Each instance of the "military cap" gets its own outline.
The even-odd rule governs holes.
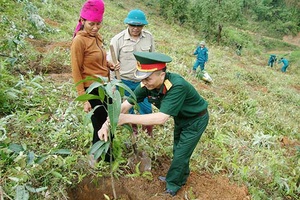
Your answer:
[[[140,79],[144,79],[148,77],[155,71],[161,70],[165,68],[166,67],[166,63],[168,63],[172,61],[172,58],[164,54],[155,52],[135,52],[133,53],[137,61],[138,61],[137,68],[134,74],[136,78]]]

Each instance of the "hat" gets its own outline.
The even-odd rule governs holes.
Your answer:
[[[136,25],[146,25],[148,24],[148,20],[147,22],[146,17],[143,11],[136,9],[135,10],[131,10],[128,14],[124,21],[125,24]]]
[[[105,7],[103,0],[87,0],[83,5],[83,6],[80,13],[80,17],[89,21],[98,22],[102,22],[104,13]],[[74,32],[74,38],[76,34],[80,29],[80,28],[82,25],[82,24],[79,18],[79,21]]]
[[[166,63],[168,63],[172,61],[172,58],[164,54],[155,52],[134,52],[133,54],[138,62],[137,69],[134,74],[136,78],[140,79],[144,79],[148,77],[155,71],[161,70],[165,68],[166,67]]]
[[[205,41],[201,41],[200,44],[201,45],[205,45]]]

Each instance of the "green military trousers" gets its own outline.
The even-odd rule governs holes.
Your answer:
[[[209,115],[207,111],[207,113],[200,117],[178,120],[175,121],[174,134],[173,158],[171,165],[167,173],[166,178],[166,188],[175,192],[176,192],[185,184],[190,173],[189,164],[191,156],[196,146],[200,139],[208,124],[209,119]]]

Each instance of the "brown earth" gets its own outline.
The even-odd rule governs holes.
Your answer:
[[[158,176],[166,174],[169,166],[170,160],[165,158],[162,158],[157,161],[158,166],[151,170],[153,176],[153,180],[149,180],[141,177],[131,178],[123,177],[114,180],[115,184],[116,198],[122,200],[167,200],[171,199],[178,200],[190,200],[194,199],[201,200],[247,200],[251,199],[246,186],[238,186],[238,185],[229,181],[229,179],[222,175],[214,176],[205,172],[192,172],[188,180],[186,185],[179,190],[176,196],[172,197],[164,194],[165,184],[158,179]],[[111,199],[114,199],[111,181],[111,178],[106,178],[87,177],[83,181],[73,188],[68,191],[70,200],[105,200],[105,194]]]
[[[293,36],[287,35],[283,37],[283,41],[284,41],[291,44],[295,45],[300,46],[300,32],[295,36]]]

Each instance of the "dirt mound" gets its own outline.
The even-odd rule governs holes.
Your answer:
[[[142,177],[130,178],[123,176],[118,179],[115,179],[115,188],[118,199],[125,200],[166,200],[170,199],[179,200],[188,200],[192,199],[203,200],[249,200],[250,196],[248,190],[245,186],[239,186],[230,182],[228,178],[221,176],[213,176],[207,173],[193,172],[192,171],[186,185],[180,189],[175,197],[166,196],[163,192],[165,188],[165,183],[158,180],[158,176],[166,174],[169,166],[169,160],[161,160],[158,166],[151,170],[153,177],[153,181]],[[105,194],[111,199],[113,199],[113,193],[110,178],[106,178],[86,177],[83,181],[73,188],[68,191],[70,200],[105,200]]]
[[[115,186],[118,199],[127,200],[160,200],[164,199],[166,200],[170,199],[179,200],[184,199],[213,200],[246,200],[250,199],[247,188],[244,186],[240,187],[229,182],[227,178],[221,176],[213,177],[208,174],[200,174],[193,172],[190,176],[186,185],[180,189],[175,197],[166,196],[163,193],[165,187],[165,183],[159,181],[156,176],[152,181],[142,178],[121,178],[117,180]],[[104,194],[113,199],[111,183],[110,178],[100,178],[96,179],[86,178],[76,187],[69,191],[70,200],[105,200]]]

